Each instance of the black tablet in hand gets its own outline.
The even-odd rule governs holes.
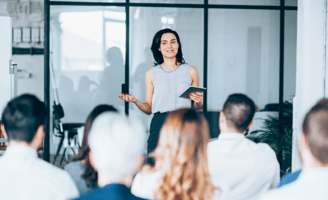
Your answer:
[[[207,89],[206,88],[193,86],[188,87],[184,92],[183,92],[178,96],[181,98],[185,98],[189,99],[189,94],[192,93],[199,92],[203,92]]]

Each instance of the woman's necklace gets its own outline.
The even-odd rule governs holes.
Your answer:
[[[170,71],[166,71],[165,68],[164,68],[160,65],[159,65],[162,70],[167,73],[171,73],[178,69],[181,65],[181,64],[175,68],[174,69]]]

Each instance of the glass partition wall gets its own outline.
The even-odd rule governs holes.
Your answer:
[[[117,108],[119,112],[140,119],[148,131],[152,115],[143,114],[134,104],[125,103],[117,97],[122,93],[129,93],[135,96],[141,101],[145,100],[145,72],[152,67],[154,62],[150,48],[153,36],[159,30],[163,28],[170,28],[175,30],[179,33],[181,40],[183,55],[187,63],[197,68],[200,79],[200,86],[205,87],[203,112],[208,119],[211,131],[211,137],[218,137],[218,115],[228,95],[234,93],[245,93],[255,101],[260,110],[264,110],[267,104],[281,105],[286,100],[290,101],[295,93],[296,49],[296,20],[297,0],[291,0],[182,0],[99,0],[95,1],[87,0],[49,0],[45,2],[46,21],[45,72],[45,101],[51,114],[54,97],[54,84],[50,84],[50,71],[49,66],[53,66],[59,101],[62,105],[65,113],[64,122],[84,122],[87,116],[96,105],[103,104],[110,104]],[[49,160],[49,153],[54,154],[58,145],[58,141],[52,137],[50,119],[46,127],[45,149],[45,159]]]

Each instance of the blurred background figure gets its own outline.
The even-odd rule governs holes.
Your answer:
[[[33,95],[24,94],[8,102],[2,114],[1,133],[8,138],[9,144],[4,154],[0,158],[0,191],[1,199],[40,200],[64,200],[74,198],[79,195],[78,191],[73,181],[67,172],[50,164],[50,163],[38,158],[37,151],[43,146],[44,130],[44,126],[47,116],[47,111],[45,105]]]
[[[99,83],[100,83],[98,90],[95,94],[94,98],[93,99],[94,105],[109,103],[113,105],[118,105],[122,104],[123,105],[121,101],[117,98],[121,93],[122,86],[121,85],[125,82],[124,75],[124,63],[123,56],[121,51],[117,46],[116,48],[115,46],[108,49],[106,54],[106,58],[109,65],[104,70],[102,74],[100,74],[100,79]]]
[[[230,193],[229,198],[234,199],[257,199],[259,195],[270,189],[278,186],[280,178],[280,168],[275,153],[268,144],[260,143],[257,144],[245,137],[246,130],[250,128],[253,123],[253,119],[256,107],[252,99],[243,94],[231,94],[227,99],[220,114],[219,120],[220,134],[217,140],[213,141],[208,144],[208,160],[209,170],[213,184],[216,185],[223,181],[227,183],[230,189]]]
[[[261,198],[261,200],[306,200],[310,199],[323,200],[328,199],[328,194],[327,190],[328,184],[328,99],[322,99],[309,110],[304,119],[302,127],[302,133],[299,140],[299,148],[303,166],[302,171],[296,181],[293,182],[278,189],[270,191]]]
[[[72,160],[69,164],[65,166],[65,170],[70,174],[76,185],[80,193],[87,192],[96,188],[97,186],[97,177],[98,177],[97,173],[93,168],[90,163],[89,156],[90,148],[88,144],[88,136],[94,120],[96,119],[96,117],[105,112],[118,112],[113,106],[102,104],[104,105],[99,105],[93,109],[87,118],[84,127],[82,144],[79,150],[79,152]]]
[[[98,188],[82,195],[79,199],[132,199],[141,199],[131,194],[130,189],[134,176],[141,167],[143,163],[145,150],[146,134],[141,124],[136,121],[127,120],[127,117],[119,115],[119,114],[106,112],[98,116],[95,120],[90,131],[88,140],[90,148],[89,156],[91,165],[95,168],[98,173]]]
[[[168,116],[161,130],[160,135],[159,143],[153,154],[155,161],[155,166],[146,165],[143,169],[142,173],[137,174],[132,187],[132,193],[140,197],[148,199],[164,199],[168,200],[179,199],[187,200],[198,199],[226,199],[222,194],[227,195],[227,190],[214,186],[211,182],[207,164],[207,144],[209,141],[209,131],[207,122],[201,114],[192,109],[183,108],[171,112]]]

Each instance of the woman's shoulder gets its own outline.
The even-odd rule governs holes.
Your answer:
[[[160,177],[160,173],[158,172],[141,172],[143,173],[138,173],[135,178],[133,183],[135,183],[150,184],[156,183],[157,181]]]
[[[133,194],[136,196],[147,199],[153,199],[154,197],[154,192],[159,185],[158,182],[160,175],[158,172],[144,172],[142,173],[138,173],[134,179],[131,189],[132,194]]]

